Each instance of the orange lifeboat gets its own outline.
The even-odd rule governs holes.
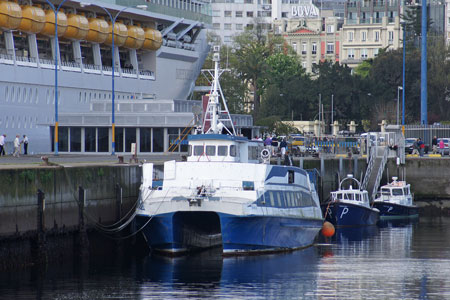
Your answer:
[[[114,44],[119,47],[124,45],[128,36],[128,32],[127,28],[124,24],[117,22],[115,22],[114,29]],[[108,36],[105,42],[105,44],[110,45],[112,45],[112,25],[109,21],[108,33],[109,32]]]
[[[46,19],[44,10],[39,7],[32,6],[28,5],[24,5],[22,8],[22,19],[19,27],[17,28],[21,31],[34,34],[40,33],[43,29],[45,25]]]
[[[128,25],[130,26],[127,26],[128,32],[128,36],[125,42],[124,47],[132,49],[137,49],[141,48],[145,40],[145,34],[144,30],[140,27],[132,25]]]
[[[22,12],[21,8],[18,4],[14,2],[0,1],[0,27],[6,29],[17,29],[20,25],[22,17]]]
[[[108,36],[108,24],[105,20],[96,18],[90,18],[88,19],[89,23],[89,31],[85,39],[90,42],[99,43],[104,43]]]
[[[146,28],[145,31],[145,40],[142,49],[147,50],[153,50],[153,51],[157,50],[161,47],[162,43],[162,37],[161,32],[155,29],[150,28]]]
[[[44,35],[50,36],[54,36],[55,34],[55,14],[53,10],[46,10],[45,13],[46,22],[44,27],[43,29],[40,33]],[[67,18],[66,14],[60,11],[59,11],[57,15],[57,24],[58,26],[57,31],[58,37],[63,36],[67,29]]]
[[[67,30],[63,36],[66,38],[70,39],[79,40],[84,40],[87,35],[89,31],[89,23],[86,17],[82,15],[73,14],[69,14],[67,19],[68,23],[68,27]]]

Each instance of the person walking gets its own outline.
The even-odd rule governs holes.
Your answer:
[[[4,134],[0,136],[0,156],[5,155],[6,155],[5,150],[5,146],[6,134]]]
[[[27,136],[25,135],[23,135],[23,139],[22,142],[24,146],[24,149],[23,154],[26,155],[28,154],[28,145],[29,141]]]
[[[419,152],[419,156],[422,157],[424,156],[425,146],[424,142],[419,138],[418,141],[417,146],[418,144]]]
[[[443,139],[440,139],[439,143],[439,147],[441,156],[444,156],[445,152],[444,151],[445,145]]]
[[[19,140],[19,135],[16,135],[16,137],[14,141],[14,149],[13,156],[15,157],[19,157],[20,155],[19,156],[20,150],[20,144],[21,144]]]
[[[433,154],[437,154],[438,145],[438,141],[437,136],[434,136],[432,140],[432,152]]]
[[[280,144],[281,157],[284,158],[284,157],[286,153],[287,143],[285,139],[283,138]]]

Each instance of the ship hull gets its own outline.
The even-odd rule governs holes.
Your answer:
[[[326,220],[330,222],[337,227],[363,226],[376,225],[379,220],[379,211],[376,209],[365,207],[360,205],[356,205],[348,203],[343,203],[335,202],[325,206],[323,206],[324,210],[324,214],[326,215]]]
[[[151,220],[148,216],[137,216],[138,229],[146,224],[143,233],[150,248],[155,251],[173,255],[215,247],[223,247],[223,255],[235,255],[253,253],[286,251],[308,247],[312,245],[317,234],[322,226],[322,219],[293,218],[269,216],[238,216],[221,213],[212,213],[196,212],[182,213],[178,212],[154,216]]]
[[[418,206],[411,206],[396,204],[397,203],[382,202],[374,201],[374,207],[380,211],[380,219],[398,219],[419,218]]]

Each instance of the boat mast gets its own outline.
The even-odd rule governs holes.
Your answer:
[[[221,75],[225,70],[220,69],[220,46],[214,46],[213,60],[215,64],[214,71],[213,73],[212,70],[207,70],[213,79],[210,92],[207,106],[204,117],[202,129],[202,133],[211,133],[220,134],[224,128],[230,135],[236,135],[235,129],[220,85],[219,79]],[[221,109],[221,104],[219,98],[223,99],[222,100],[222,105],[223,109]],[[206,125],[210,125],[206,132],[205,131]]]

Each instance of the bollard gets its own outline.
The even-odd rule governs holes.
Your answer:
[[[79,206],[78,215],[79,222],[78,227],[78,232],[77,241],[75,244],[75,252],[80,259],[85,259],[89,257],[89,250],[88,252],[89,245],[89,241],[87,235],[84,217],[84,212],[86,205],[86,190],[80,186],[78,188],[78,208]]]
[[[356,175],[358,170],[358,158],[356,157],[353,158],[354,162],[354,167],[353,165],[354,170],[353,175],[354,173],[356,177]]]
[[[339,157],[339,175],[342,175],[343,173],[343,158],[341,157]]]

